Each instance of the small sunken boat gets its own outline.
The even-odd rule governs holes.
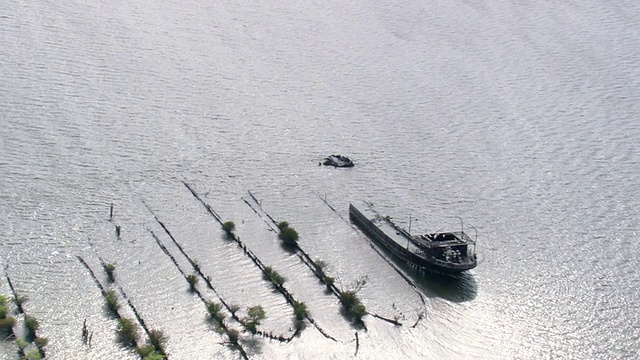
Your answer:
[[[477,259],[475,251],[476,241],[470,238],[464,231],[454,232],[440,232],[413,236],[407,231],[399,227],[387,216],[382,216],[375,210],[370,202],[358,201],[350,204],[349,211],[352,221],[396,256],[407,263],[426,271],[449,275],[455,275],[477,267]]]
[[[352,167],[355,165],[354,164],[348,157],[340,155],[331,155],[324,159],[323,164],[324,165],[328,166],[341,167]]]

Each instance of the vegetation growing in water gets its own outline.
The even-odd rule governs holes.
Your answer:
[[[222,227],[228,236],[230,236],[232,235],[234,230],[235,230],[235,225],[233,221],[228,221],[224,223],[223,223]]]
[[[299,330],[303,328],[304,322],[303,323],[304,318],[308,316],[308,310],[306,305],[304,302],[294,301],[293,306],[294,314],[296,319],[295,324],[296,329]]]
[[[325,261],[318,259],[317,258],[314,262],[316,271],[317,273],[320,277],[324,277],[324,269],[325,269],[327,265]]]
[[[114,276],[115,265],[110,263],[108,264],[106,264],[103,266],[106,273],[110,282],[114,282],[115,281]]]
[[[318,259],[317,258],[314,262],[315,269],[316,273],[321,280],[326,284],[327,289],[331,289],[335,281],[336,280],[332,277],[327,275],[326,276],[325,269],[327,265],[325,261]]]
[[[13,334],[13,328],[16,324],[16,319],[12,316],[7,317],[8,310],[7,305],[7,297],[0,295],[0,335],[3,335],[2,338],[9,334]]]
[[[295,318],[299,320],[303,320],[308,314],[308,310],[306,305],[304,302],[294,301],[293,306]]]
[[[146,345],[140,346],[135,349],[138,355],[144,360],[162,360],[166,358],[166,353],[165,351],[166,343],[168,339],[164,333],[164,332],[160,330],[153,329],[149,331],[149,337]]]
[[[162,360],[166,358],[165,355],[158,353],[152,345],[146,345],[136,348],[136,351],[140,357],[144,360]]]
[[[257,330],[257,326],[260,325],[261,321],[266,318],[266,314],[262,306],[258,305],[257,306],[249,307],[247,310],[247,316],[242,321],[242,323],[247,330],[254,334],[255,334]]]
[[[24,322],[25,327],[29,338],[34,339],[36,338],[36,332],[39,328],[40,325],[38,320],[35,318],[31,316],[26,316]]]
[[[282,229],[279,236],[282,241],[287,245],[293,247],[297,246],[297,243],[299,236],[298,232],[294,229],[290,227],[286,227]]]
[[[327,276],[325,275],[322,280],[326,285],[327,289],[330,289],[333,285],[335,281],[335,278],[330,276]]]
[[[282,286],[286,280],[286,278],[275,271],[272,267],[268,266],[264,268],[264,272],[267,279],[271,281],[272,283],[277,285]]]
[[[16,320],[14,317],[8,316],[10,317],[0,318],[0,333],[4,334],[11,333],[13,332],[13,328],[16,324]]]
[[[109,291],[105,291],[104,296],[103,294],[106,304],[107,308],[111,311],[111,313],[115,315],[117,312],[120,306],[118,302],[118,298],[116,292],[113,290],[107,290]]]
[[[48,339],[45,337],[39,337],[35,339],[35,344],[41,355],[44,357],[44,348],[48,343]]]
[[[24,357],[24,359],[29,360],[37,360],[42,359],[42,356],[39,350],[37,349],[31,349]]]
[[[365,306],[361,303],[360,299],[356,295],[359,290],[366,284],[368,278],[364,277],[363,278],[356,280],[354,284],[351,285],[352,290],[343,290],[339,292],[339,298],[342,305],[346,312],[356,320],[361,321],[363,316],[367,313]]]
[[[148,343],[160,354],[165,354],[165,349],[168,338],[162,330],[154,329],[149,331],[149,336]]]
[[[196,284],[197,284],[199,279],[198,278],[197,276],[192,274],[192,275],[185,276],[189,284],[190,288],[191,291],[195,291]]]
[[[357,320],[361,320],[362,316],[366,315],[366,309],[364,305],[360,301],[356,295],[355,291],[341,291],[339,295],[340,301],[347,312]]]
[[[0,319],[5,319],[8,311],[6,305],[6,297],[0,295]]]
[[[131,320],[126,318],[122,318],[118,320],[118,324],[116,330],[117,336],[119,341],[123,344],[127,346],[135,346],[138,341],[138,325]]]
[[[219,323],[221,323],[225,316],[224,315],[221,311],[223,306],[219,303],[208,301],[205,304],[207,308],[207,310],[212,319],[213,319]]]

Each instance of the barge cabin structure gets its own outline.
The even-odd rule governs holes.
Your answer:
[[[470,238],[464,231],[454,232],[442,232],[412,236],[405,230],[393,223],[389,216],[382,216],[375,210],[370,202],[358,201],[350,204],[349,208],[350,218],[362,229],[385,247],[392,253],[402,260],[423,270],[448,275],[456,275],[476,267],[477,259],[475,251],[476,241]]]

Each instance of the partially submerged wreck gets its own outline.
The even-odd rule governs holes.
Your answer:
[[[415,236],[397,226],[388,216],[383,216],[376,211],[370,202],[362,201],[357,201],[350,204],[349,211],[352,221],[396,256],[404,261],[427,271],[448,275],[456,275],[465,271],[475,268],[477,264],[477,258],[475,250],[476,241],[470,238],[464,231],[454,232],[440,232]]]
[[[348,157],[340,155],[331,155],[324,159],[323,164],[324,165],[328,166],[341,167],[352,167],[355,165],[354,164]]]

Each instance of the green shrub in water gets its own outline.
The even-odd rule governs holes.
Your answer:
[[[282,229],[280,234],[279,236],[280,238],[286,245],[291,246],[296,246],[299,236],[296,230],[290,227],[285,227],[287,228]]]
[[[294,301],[293,306],[294,311],[294,315],[295,315],[297,320],[301,320],[305,318],[308,314],[308,310],[306,305],[304,302]]]
[[[128,346],[133,346],[137,343],[138,339],[138,325],[131,320],[126,318],[123,318],[118,321],[118,324],[116,330],[117,335],[120,342]]]
[[[105,264],[104,267],[104,269],[108,277],[109,281],[113,282],[115,281],[114,276],[115,265],[113,264]]]
[[[7,333],[12,332],[13,327],[16,325],[16,319],[10,316],[0,319],[0,333]]]
[[[235,230],[235,225],[233,221],[228,221],[224,223],[223,223],[222,227],[224,231],[225,231],[228,236],[232,235],[234,230]]]
[[[30,337],[34,338],[35,336],[36,331],[38,330],[40,325],[38,320],[35,318],[31,316],[26,316],[24,322],[25,327]]]
[[[113,290],[107,290],[109,291],[105,291],[104,296],[105,302],[108,309],[114,314],[116,314],[120,306],[118,302],[118,298],[116,292]]]
[[[186,278],[189,284],[190,288],[191,291],[195,291],[196,285],[197,284],[199,279],[198,278],[196,275],[188,275]]]

